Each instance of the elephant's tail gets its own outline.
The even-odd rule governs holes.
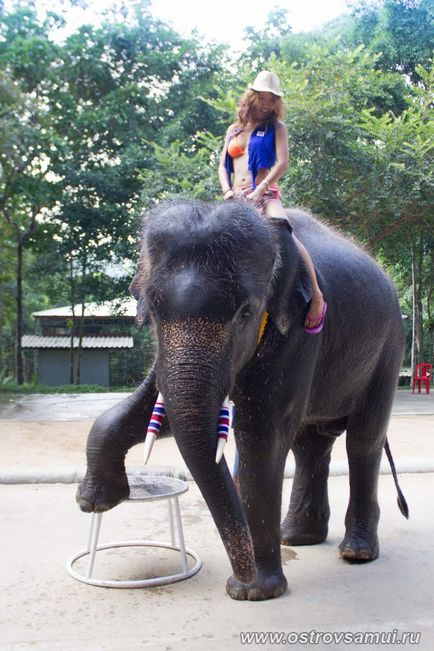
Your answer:
[[[409,517],[409,510],[408,505],[399,485],[396,469],[387,437],[384,446],[386,453],[391,469],[398,495],[397,501],[399,509],[404,516],[408,519]]]

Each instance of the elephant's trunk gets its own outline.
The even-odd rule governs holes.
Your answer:
[[[217,441],[217,426],[219,413],[224,397],[228,390],[228,381],[225,377],[222,349],[207,337],[205,348],[196,342],[188,347],[169,348],[161,352],[160,365],[158,371],[158,382],[163,394],[170,426],[184,460],[199,487],[212,515],[228,554],[235,576],[243,582],[251,582],[255,575],[255,566],[252,540],[239,497],[224,458],[217,464],[215,460]],[[164,354],[170,349],[169,360]]]

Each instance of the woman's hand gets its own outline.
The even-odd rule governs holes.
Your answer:
[[[253,202],[258,201],[267,188],[266,184],[264,183],[260,183],[255,189],[254,191],[246,195],[246,199]]]
[[[225,199],[223,200],[232,200],[235,198],[235,194],[234,193],[231,189],[226,192],[225,193],[223,198]]]

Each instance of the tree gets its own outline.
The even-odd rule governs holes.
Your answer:
[[[412,288],[413,341],[412,346],[412,365],[433,355],[432,344],[434,321],[432,310],[432,277],[434,237],[433,201],[434,193],[434,113],[432,105],[432,94],[434,86],[434,72],[432,68],[428,70],[418,65],[415,70],[420,79],[420,84],[414,87],[409,97],[409,106],[399,117],[390,113],[377,117],[367,112],[363,112],[362,125],[367,137],[358,143],[360,148],[370,151],[371,169],[359,192],[363,192],[365,199],[365,223],[369,225],[369,233],[365,230],[365,238],[372,250],[379,250],[397,265],[406,249],[411,255],[407,268]],[[424,330],[428,333],[429,345],[424,344]]]
[[[381,111],[380,106],[394,106],[394,90],[398,82],[393,75],[380,73],[375,70],[375,57],[362,47],[351,50],[336,47],[336,42],[324,45],[312,44],[305,53],[303,63],[279,61],[271,61],[272,67],[280,76],[288,99],[286,120],[288,131],[290,158],[290,168],[281,183],[287,205],[303,205],[342,227],[352,227],[355,216],[347,203],[354,193],[354,186],[369,168],[369,159],[354,146],[363,133],[359,123],[361,111],[370,109],[374,114]]]
[[[155,160],[154,170],[145,170],[140,175],[144,190],[142,197],[142,206],[147,209],[151,208],[158,202],[183,196],[210,202],[220,196],[220,188],[216,173],[221,140],[209,132],[197,133],[194,139],[195,145],[194,150],[186,153],[184,142],[175,141],[163,147],[154,142]]]
[[[288,21],[288,11],[283,8],[277,7],[268,13],[267,19],[263,28],[255,28],[250,26],[245,29],[245,34],[244,39],[247,43],[247,47],[240,60],[249,62],[254,71],[259,72],[262,68],[266,67],[268,61],[272,58],[278,58],[282,55],[282,51],[286,38],[292,33],[292,29]]]
[[[149,14],[148,3],[137,3],[132,14],[120,24],[109,22],[97,29],[85,25],[67,40],[62,52],[61,84],[53,96],[52,109],[58,130],[64,135],[65,154],[54,170],[61,179],[62,198],[50,221],[57,226],[56,246],[70,264],[71,303],[80,302],[84,305],[90,292],[101,286],[102,270],[108,260],[116,263],[127,257],[133,257],[139,234],[137,224],[140,207],[141,183],[146,171],[155,169],[155,149],[151,143],[157,140],[169,147],[173,137],[184,139],[208,117],[199,111],[200,101],[197,97],[210,75],[216,74],[219,65],[215,57],[205,53],[195,41],[184,39]],[[83,319],[74,317],[73,331],[81,326]],[[149,177],[151,194],[155,183],[152,172]],[[175,104],[179,108],[175,116],[173,109]]]
[[[409,77],[412,82],[417,84],[420,79],[417,67],[429,65],[434,49],[434,8],[432,0],[378,0],[374,2],[366,0],[358,0],[353,3],[353,14],[356,18],[353,29],[353,38],[355,43],[364,43],[371,51],[379,54],[377,65],[384,70],[397,71]]]
[[[38,24],[33,13],[27,10],[20,10],[17,15],[4,17],[0,25],[0,62],[5,70],[2,80],[3,93],[7,100],[0,115],[0,162],[1,168],[0,191],[0,220],[7,225],[10,237],[9,246],[14,246],[16,257],[16,291],[15,370],[18,384],[23,383],[23,374],[21,345],[23,314],[23,279],[24,251],[43,211],[55,204],[56,191],[48,177],[50,158],[47,154],[53,148],[56,139],[50,128],[46,113],[44,83],[47,67],[56,57],[56,49],[44,35],[46,27]]]

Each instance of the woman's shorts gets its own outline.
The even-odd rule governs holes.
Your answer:
[[[281,201],[282,197],[279,187],[275,184],[273,184],[263,193],[259,199],[255,201],[251,201],[247,199],[247,195],[253,192],[253,186],[243,187],[233,187],[232,189],[237,199],[245,200],[256,208],[261,214],[265,214],[265,209],[268,202],[273,201]]]

